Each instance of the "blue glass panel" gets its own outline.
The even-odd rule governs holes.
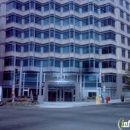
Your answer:
[[[49,60],[44,60],[43,63],[43,67],[48,67],[49,65]]]

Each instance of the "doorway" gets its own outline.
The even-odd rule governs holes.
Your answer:
[[[56,101],[57,93],[57,91],[49,91],[48,94],[48,101]]]
[[[72,101],[73,96],[72,91],[64,91],[64,101]]]
[[[60,102],[67,101],[75,101],[75,86],[49,86],[48,91],[48,101],[56,101]]]

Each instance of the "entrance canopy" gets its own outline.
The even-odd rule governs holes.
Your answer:
[[[76,82],[72,80],[58,79],[54,80],[47,81],[49,85],[54,85],[63,86],[66,85],[64,86],[68,86],[72,85],[70,86],[75,85]]]

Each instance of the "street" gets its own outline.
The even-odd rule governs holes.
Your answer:
[[[40,108],[33,106],[22,106],[24,107],[18,106],[1,106],[0,109],[0,130],[119,130],[117,126],[118,120],[123,117],[126,121],[130,120],[130,103],[122,103],[124,104],[118,103],[120,104],[112,104],[104,105],[79,107],[69,108]]]

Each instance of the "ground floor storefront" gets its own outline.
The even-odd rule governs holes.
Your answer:
[[[21,96],[31,96],[31,94],[34,96],[42,95],[44,101],[55,101],[59,102],[68,101],[81,101],[88,98],[93,98],[97,96],[98,95],[110,96],[112,98],[116,98],[118,94],[117,95],[117,90],[116,83],[114,82],[110,82],[104,83],[101,89],[99,86],[99,82],[100,76],[99,78],[99,73],[53,73],[41,73],[43,74],[32,72],[22,72],[20,79],[19,84],[15,86],[15,95],[16,97]],[[3,97],[6,98],[11,98],[12,96],[12,87],[11,82],[4,82],[3,87]],[[114,79],[110,79],[112,81],[114,81]],[[103,87],[103,86],[105,86],[105,90]],[[109,79],[106,79],[107,80],[109,81]]]

